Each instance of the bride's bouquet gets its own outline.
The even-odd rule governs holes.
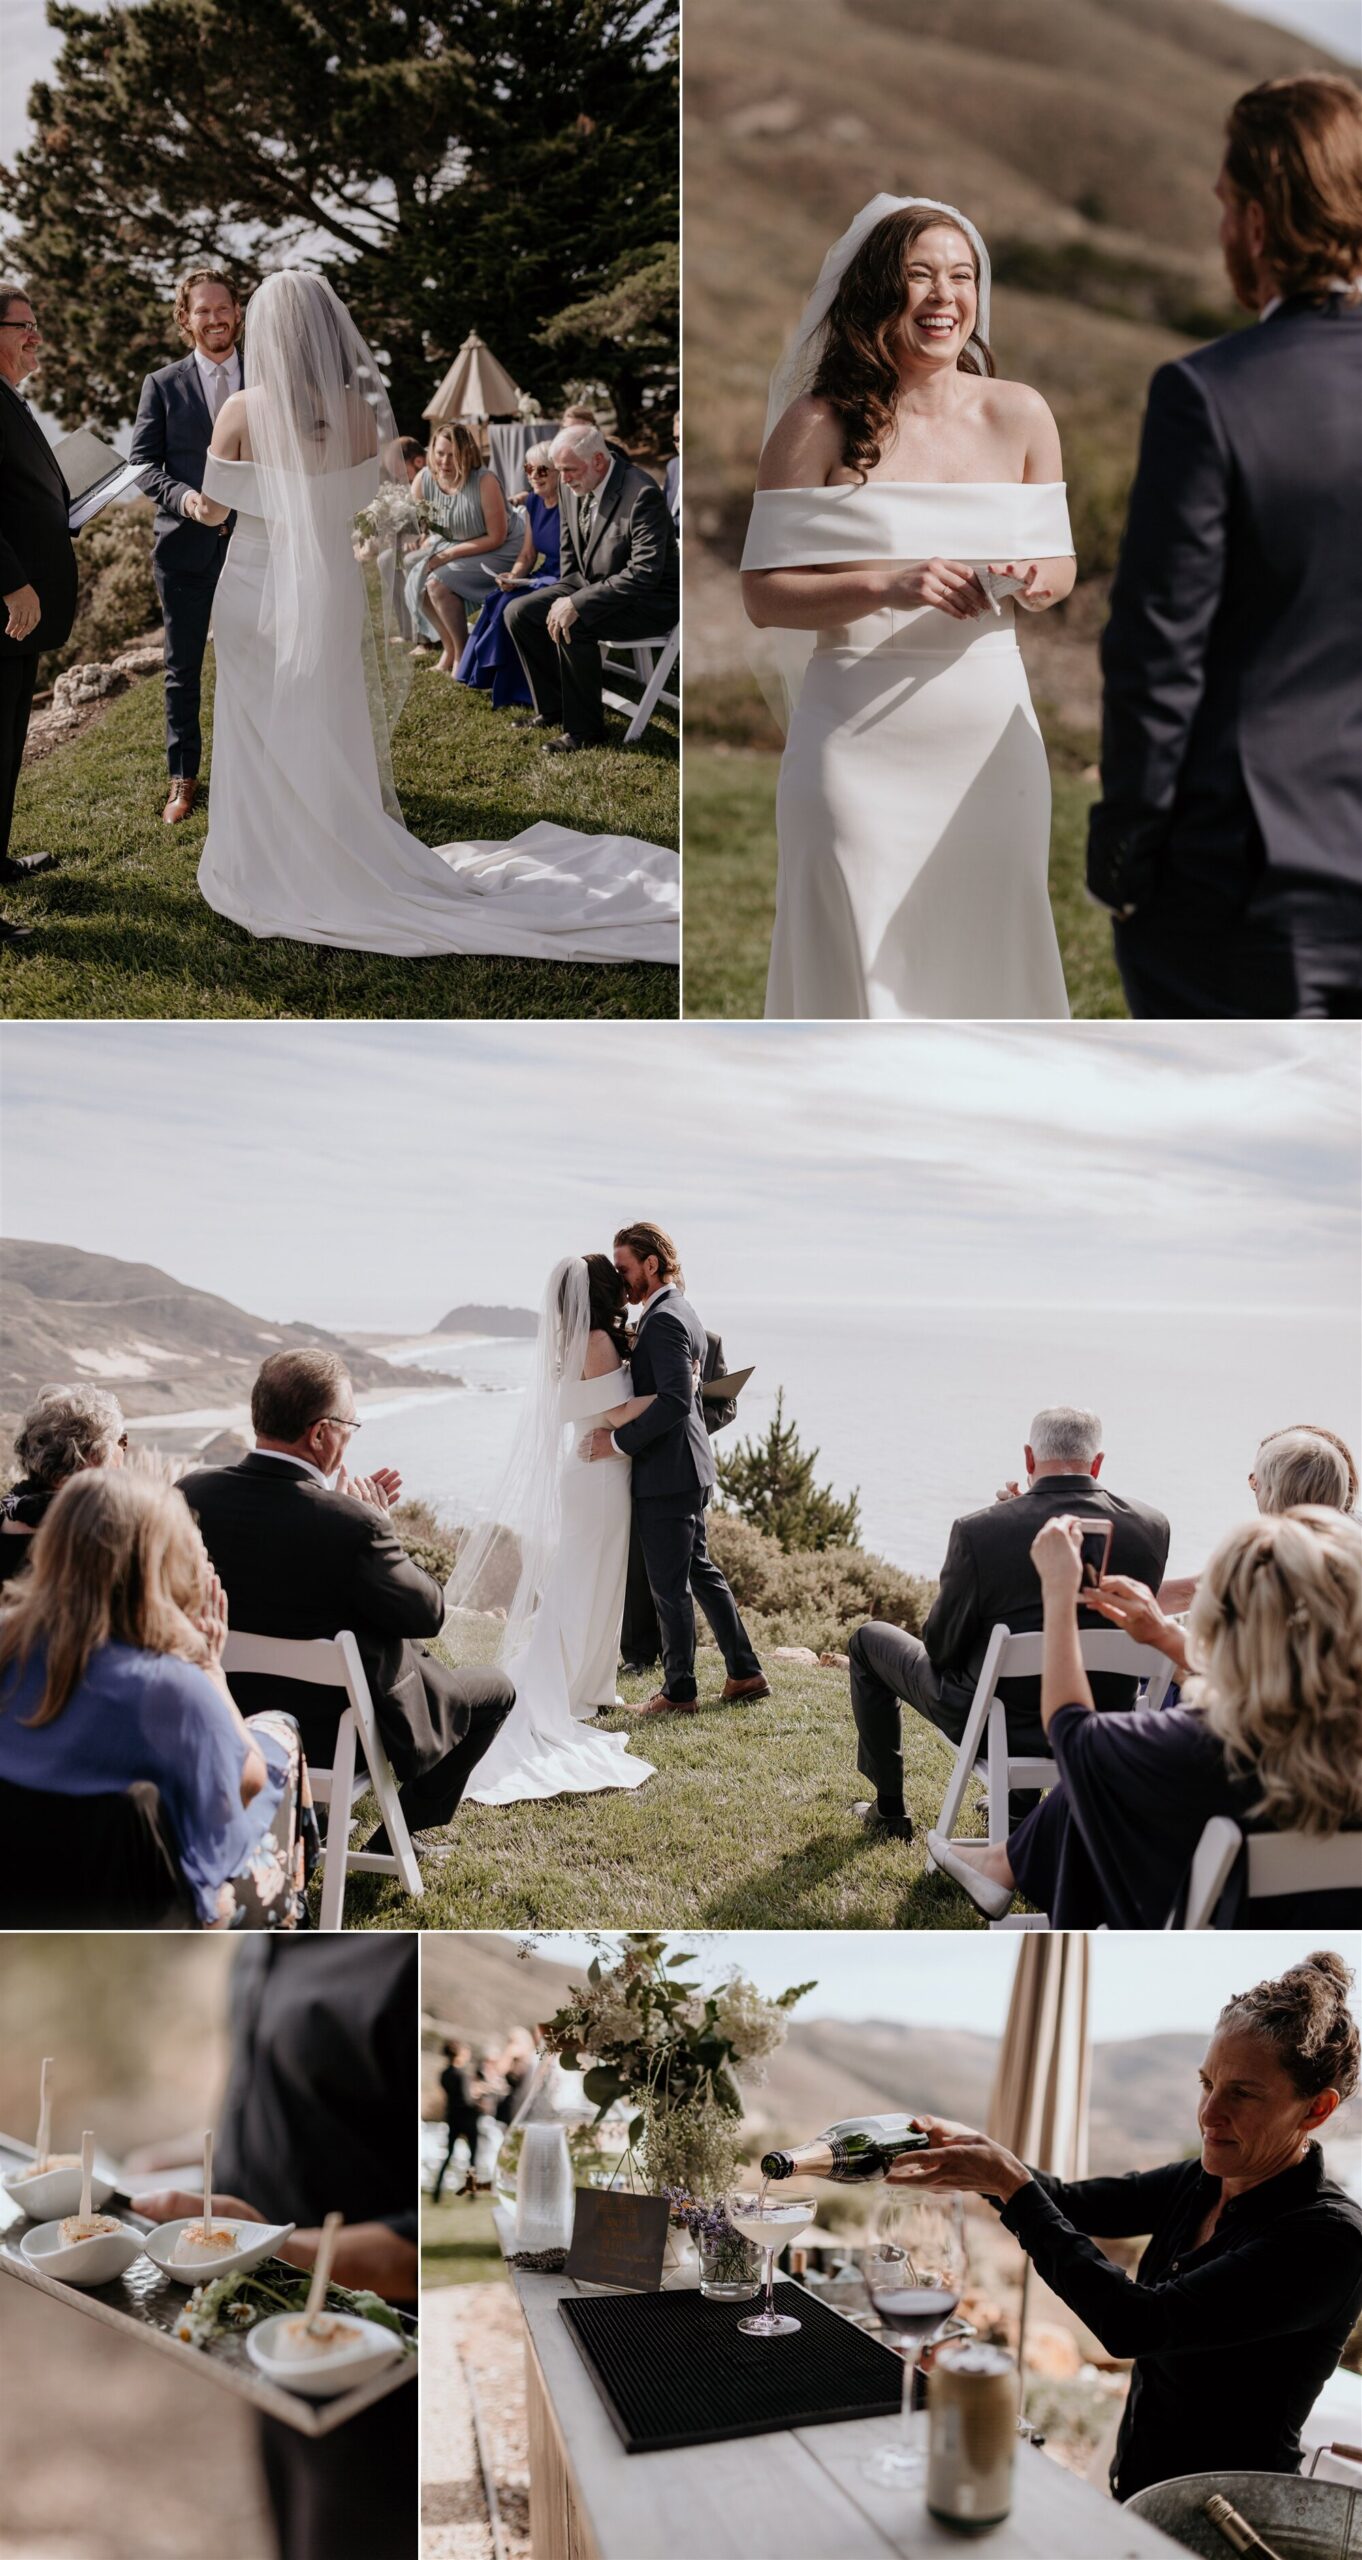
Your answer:
[[[363,543],[382,549],[401,547],[410,539],[423,537],[430,529],[428,516],[409,489],[404,489],[394,482],[384,482],[371,504],[359,512],[355,519],[355,533]]]

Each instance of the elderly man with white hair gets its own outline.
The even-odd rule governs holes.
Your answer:
[[[675,530],[661,489],[591,425],[565,427],[553,440],[550,455],[560,475],[560,576],[557,583],[511,601],[504,620],[523,665],[535,708],[520,724],[530,730],[561,728],[562,735],[544,742],[547,753],[569,753],[604,742],[602,644],[657,638],[669,632],[679,618],[679,554]]]
[[[1043,1600],[1030,1549],[1045,1519],[1058,1513],[1082,1513],[1112,1524],[1109,1569],[1159,1587],[1169,1549],[1169,1523],[1155,1508],[1112,1493],[1097,1482],[1103,1462],[1101,1422],[1095,1412],[1058,1405],[1036,1414],[1025,1449],[1026,1491],[1009,1482],[992,1505],[959,1518],[952,1525],[937,1594],[920,1637],[875,1619],[858,1628],[850,1643],[851,1698],[858,1739],[858,1766],[875,1793],[853,1809],[871,1836],[910,1840],[914,1829],[905,1801],[901,1705],[911,1705],[955,1745],[961,1741],[990,1633],[999,1622],[1017,1634],[1041,1629]],[[1010,1748],[1017,1757],[1046,1753],[1038,1677],[1003,1683]],[[1099,1710],[1126,1710],[1134,1704],[1136,1682],[1129,1675],[1099,1674],[1091,1682]],[[1012,1799],[1013,1819],[1019,1819],[1035,1798],[1019,1794]],[[1079,1625],[1100,1627],[1102,1620],[1083,1609]]]

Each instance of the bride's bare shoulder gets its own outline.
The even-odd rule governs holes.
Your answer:
[[[219,411],[214,426],[212,450],[220,459],[251,459],[251,448],[249,427],[251,395],[243,389],[228,394]]]
[[[611,1373],[621,1366],[621,1354],[618,1346],[610,1334],[602,1329],[593,1329],[589,1334],[583,1374],[587,1379]]]
[[[821,487],[842,460],[845,440],[842,422],[829,400],[810,394],[800,395],[782,414],[764,446],[756,484],[760,490]]]

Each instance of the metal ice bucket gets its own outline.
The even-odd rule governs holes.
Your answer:
[[[1202,2560],[1232,2560],[1232,2546],[1204,2511],[1207,2500],[1218,2491],[1283,2560],[1362,2560],[1362,2493],[1341,2484],[1284,2474],[1227,2471],[1183,2476],[1139,2491],[1126,2504]]]

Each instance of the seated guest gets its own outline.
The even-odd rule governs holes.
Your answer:
[[[1119,1593],[1091,1595],[1104,1614],[1191,1671],[1177,1705],[1098,1718],[1077,1641],[1078,1524],[1061,1514],[1038,1534],[1033,1555],[1044,1600],[1045,1651],[1040,1712],[1061,1781],[998,1848],[929,1838],[930,1855],[990,1917],[1001,1917],[1018,1888],[1060,1927],[1162,1928],[1172,1911],[1207,1819],[1225,1814],[1248,1830],[1303,1831],[1322,1838],[1362,1826],[1362,1530],[1336,1512],[1317,1507],[1258,1519],[1229,1534],[1202,1575],[1186,1632],[1166,1620],[1151,1592],[1125,1580]],[[1362,1923],[1362,1840],[1358,1841],[1358,1884],[1334,1893],[1272,1898],[1271,1925]]]
[[[406,600],[405,553],[420,546],[413,535],[395,549],[379,550],[394,628],[389,632],[389,646],[408,646],[417,640],[418,633]],[[400,436],[384,449],[384,476],[398,482],[405,477],[409,487],[415,483],[426,464],[426,448],[416,437]]]
[[[437,426],[431,436],[428,462],[411,484],[435,530],[432,539],[413,554],[406,575],[406,603],[422,641],[440,641],[439,671],[453,677],[468,638],[468,606],[481,607],[495,594],[494,574],[510,569],[521,548],[523,525],[517,513],[509,512],[500,481],[490,468],[483,466],[476,438],[466,426],[458,424]]]
[[[874,1800],[853,1807],[870,1835],[912,1839],[912,1823],[905,1804],[900,1702],[910,1705],[955,1744],[962,1739],[991,1630],[1001,1622],[1015,1633],[1034,1632],[1042,1623],[1040,1592],[1030,1558],[1037,1527],[1053,1514],[1078,1510],[1113,1524],[1112,1567],[1155,1583],[1162,1574],[1169,1543],[1169,1523],[1154,1508],[1111,1493],[1097,1483],[1103,1460],[1100,1419],[1090,1411],[1060,1406],[1036,1414],[1024,1455],[1029,1489],[1022,1495],[1011,1484],[992,1506],[961,1517],[952,1525],[938,1591],[920,1638],[877,1619],[857,1628],[849,1647],[852,1709],[858,1735],[857,1766],[875,1788]],[[1009,1679],[1003,1686],[1010,1749],[1019,1757],[1047,1751],[1040,1721],[1040,1683],[1034,1679]],[[1096,1702],[1103,1710],[1132,1707],[1137,1683],[1132,1675],[1100,1674],[1095,1683]],[[1100,1623],[1085,1613],[1083,1626]]]
[[[513,1686],[498,1668],[453,1670],[419,1649],[413,1639],[438,1635],[445,1615],[442,1588],[407,1555],[388,1518],[401,1481],[388,1469],[352,1481],[342,1461],[359,1424],[351,1381],[341,1358],[320,1348],[273,1353],[257,1375],[251,1407],[257,1447],[235,1464],[194,1470],[179,1488],[197,1517],[238,1628],[259,1635],[298,1639],[330,1638],[347,1629],[356,1637],[384,1744],[399,1781],[402,1810],[413,1833],[451,1820],[470,1777],[514,1703]],[[232,1675],[233,1692],[244,1708],[282,1698],[299,1722],[307,1755],[318,1767],[332,1765],[337,1724],[346,1704],[343,1691],[252,1674]],[[385,1830],[368,1843],[377,1855],[389,1851]]]
[[[109,1391],[79,1385],[43,1389],[26,1414],[14,1441],[15,1455],[23,1471],[22,1479],[0,1498],[0,1585],[7,1584],[29,1559],[32,1536],[61,1485],[79,1471],[122,1465],[128,1438],[119,1402]]]
[[[1260,1444],[1247,1480],[1260,1512],[1277,1515],[1302,1505],[1320,1505],[1352,1515],[1357,1505],[1358,1473],[1350,1449],[1340,1437],[1324,1427],[1303,1424],[1268,1434]],[[1171,1616],[1189,1610],[1197,1588],[1199,1575],[1166,1579],[1157,1592],[1160,1609]]]
[[[605,740],[601,644],[660,637],[671,630],[680,615],[679,555],[675,532],[661,492],[652,478],[610,447],[595,427],[571,426],[554,437],[550,453],[566,490],[560,539],[561,576],[551,587],[512,599],[506,610],[506,626],[522,661],[535,709],[524,725],[535,730],[561,726],[563,735],[546,743],[545,752],[574,752]]]
[[[525,533],[512,571],[497,573],[496,584],[501,591],[483,605],[457,668],[457,681],[474,688],[491,690],[493,708],[532,703],[520,658],[503,624],[511,596],[559,583],[559,477],[546,442],[529,447],[524,459],[528,488],[525,498]]]
[[[88,1468],[63,1484],[33,1537],[30,1570],[13,1588],[0,1615],[0,1777],[17,1788],[70,1797],[111,1794],[145,1781],[157,1787],[183,1876],[205,1927],[296,1929],[318,1841],[296,1723],[279,1711],[242,1719],[221,1671],[227,1609],[198,1532],[177,1491],[140,1475]]]
[[[681,528],[681,414],[678,410],[673,419],[673,431],[678,450],[666,463],[663,487],[667,506],[679,536]]]
[[[1122,2502],[1153,2483],[1194,2473],[1299,2472],[1304,2421],[1334,2373],[1362,2305],[1362,2205],[1330,2177],[1317,2137],[1359,2083],[1359,2035],[1347,2001],[1352,1976],[1341,1956],[1326,1950],[1228,2000],[1200,2064],[1199,2153],[1125,2175],[1067,2181],[1030,2167],[982,2132],[931,2117],[915,2118],[930,2147],[904,2156],[888,2173],[895,2187],[986,2197],[1048,2286],[1096,2336],[1113,2360],[1134,2360],[1111,2472],[1112,2494]],[[1107,2255],[1093,2236],[1148,2238],[1133,2277]]]

